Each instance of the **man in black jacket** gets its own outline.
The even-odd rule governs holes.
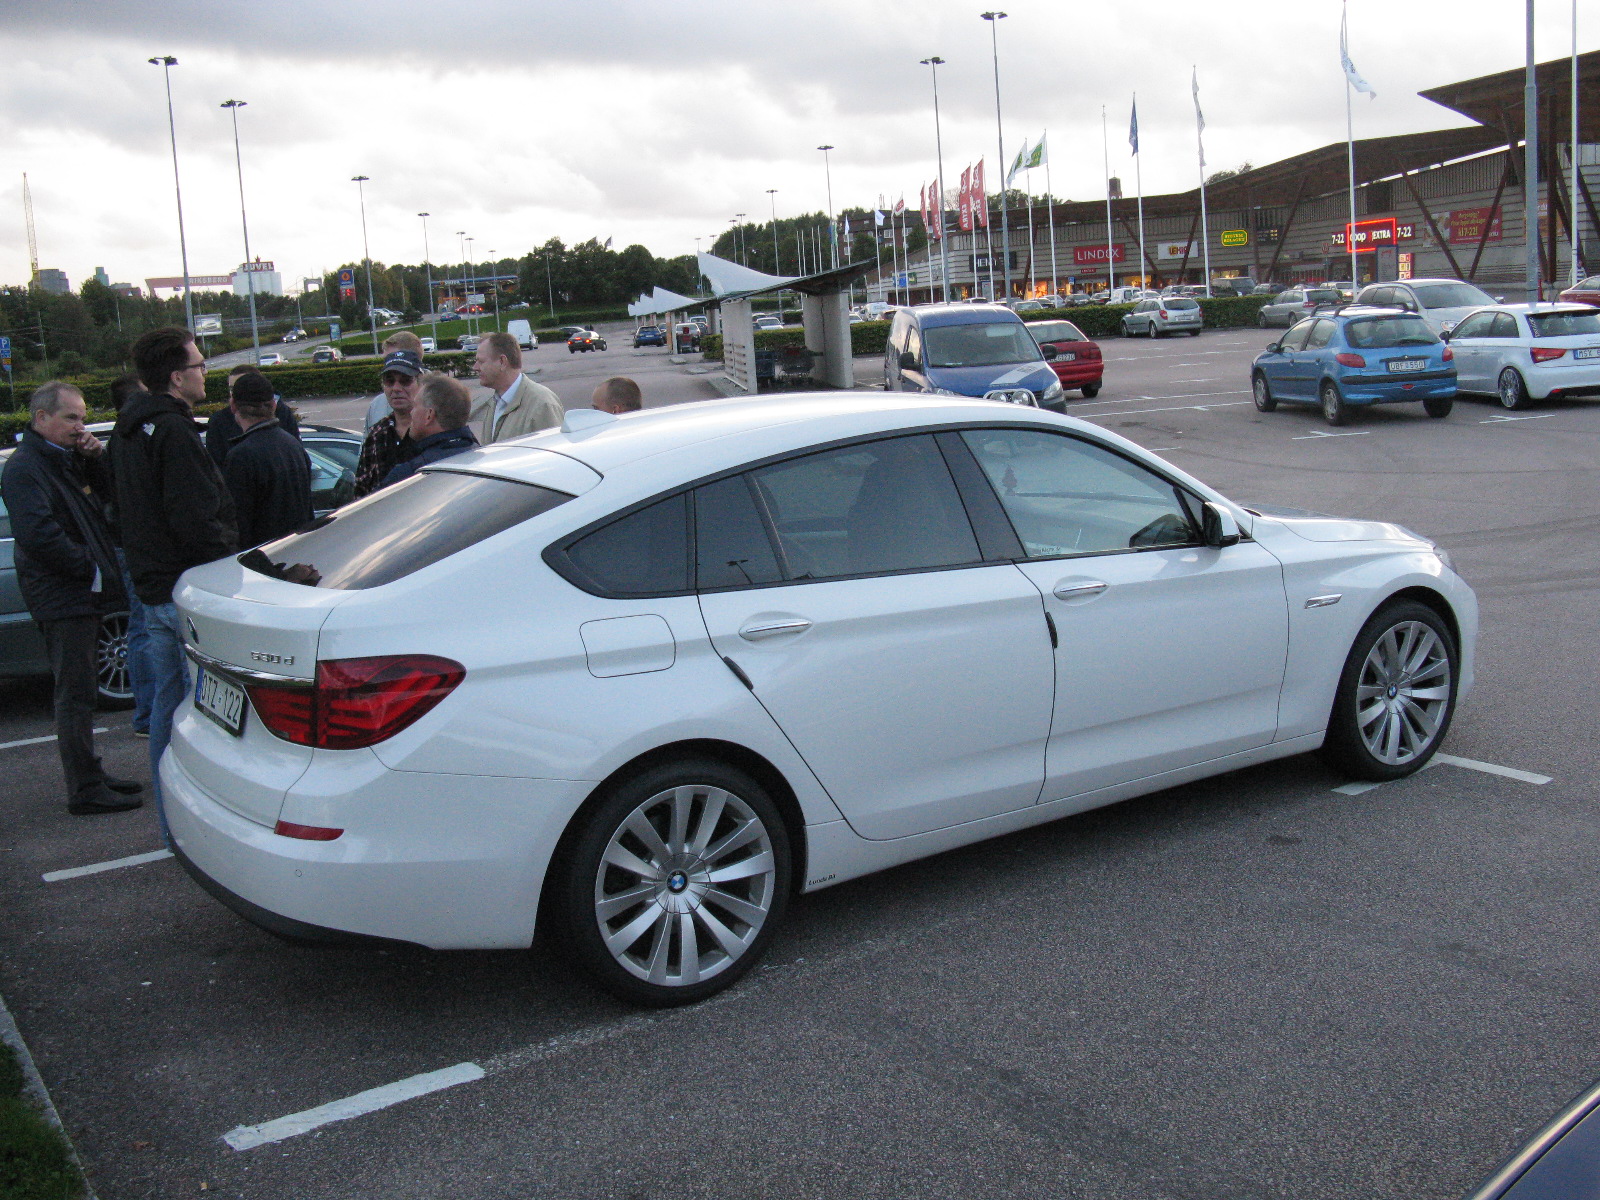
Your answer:
[[[410,417],[410,434],[415,443],[413,457],[394,466],[379,485],[385,487],[409,478],[426,465],[477,447],[479,443],[468,423],[472,400],[467,387],[455,379],[437,372],[424,374],[416,393]]]
[[[238,540],[240,548],[253,547],[294,532],[312,518],[309,460],[299,441],[282,427],[274,414],[275,397],[268,379],[258,373],[238,377],[230,401],[230,412],[240,432],[231,437],[223,472],[238,518]]]
[[[54,681],[54,715],[70,813],[81,815],[139,808],[140,784],[106,777],[93,747],[93,716],[98,694],[96,651],[102,615],[123,605],[122,576],[102,505],[108,497],[108,481],[99,440],[84,427],[86,405],[81,394],[69,384],[53,380],[35,391],[30,400],[30,423],[0,476],[0,491],[11,520],[17,580],[24,599],[45,641]]]
[[[185,569],[235,553],[237,546],[234,506],[218,469],[202,444],[191,406],[205,399],[205,361],[187,330],[167,326],[141,335],[132,348],[133,363],[148,391],[130,398],[120,411],[110,445],[123,547],[137,594],[145,606],[149,636],[148,656],[153,680],[150,738],[152,774],[160,813],[159,763],[170,738],[173,714],[186,693],[189,678],[178,614],[171,597],[177,580]],[[162,835],[168,834],[162,813]]]
[[[204,438],[205,447],[221,470],[224,466],[232,440],[242,431],[230,407],[212,415],[207,422]],[[273,413],[282,429],[298,439],[300,435],[298,420],[289,404],[282,400],[276,400]],[[240,379],[248,375],[254,375],[266,379],[258,367],[245,364],[232,369],[227,376],[230,400]],[[242,545],[250,545],[241,540]]]

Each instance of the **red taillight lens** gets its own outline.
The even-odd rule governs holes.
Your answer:
[[[278,820],[273,831],[279,835],[303,840],[318,841],[332,841],[340,837],[345,830],[339,828],[307,826],[286,821]]]
[[[1367,364],[1365,358],[1358,354],[1344,352],[1335,355],[1335,361],[1341,365],[1353,368],[1364,368]]]
[[[464,679],[465,669],[452,660],[426,655],[396,655],[318,662],[316,686],[288,688],[254,683],[246,689],[265,726],[276,736],[297,744],[330,749],[360,749],[388,739],[419,719],[448,695]]]
[[[1453,350],[1447,346],[1442,349],[1442,360],[1446,362],[1454,361]]]
[[[1550,347],[1544,348],[1536,347],[1531,349],[1532,361],[1536,363],[1547,362],[1560,358],[1566,354],[1566,349]]]
[[[1159,310],[1159,315],[1161,319],[1168,319],[1169,316],[1168,311],[1163,308]]]

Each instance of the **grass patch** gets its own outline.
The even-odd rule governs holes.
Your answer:
[[[60,1133],[23,1096],[24,1075],[12,1047],[0,1041],[0,1196],[7,1200],[72,1200],[83,1195],[83,1182]]]

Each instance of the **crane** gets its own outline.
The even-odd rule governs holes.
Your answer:
[[[39,271],[36,234],[31,195],[27,174],[23,172],[23,200],[25,212],[26,228],[31,270],[30,283],[37,284]]]

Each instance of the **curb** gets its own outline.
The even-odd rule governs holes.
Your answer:
[[[0,1041],[4,1041],[17,1055],[24,1077],[24,1092],[42,1113],[44,1117],[61,1135],[66,1144],[70,1158],[79,1171],[84,1181],[84,1194],[87,1200],[98,1200],[89,1178],[87,1169],[63,1123],[27,1046],[2,996],[0,996]]]

